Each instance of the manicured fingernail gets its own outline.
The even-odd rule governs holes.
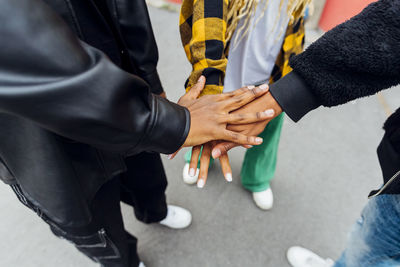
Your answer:
[[[171,154],[166,157],[170,160],[171,160],[173,156],[173,154]]]
[[[261,144],[263,141],[263,139],[259,137],[257,137],[256,139],[255,137],[255,142],[259,144]]]
[[[204,180],[203,179],[199,179],[197,183],[197,187],[199,188],[203,188],[204,186]]]
[[[273,116],[275,112],[274,111],[273,109],[269,109],[263,112],[268,116],[268,117]]]
[[[232,182],[233,178],[232,179],[232,174],[231,173],[227,173],[226,175],[225,173],[225,177],[228,182]]]
[[[221,151],[218,149],[214,149],[212,152],[212,156],[215,160],[217,158],[221,155]]]
[[[202,82],[203,81],[205,77],[204,76],[200,76],[198,80],[198,82]]]
[[[260,89],[264,91],[266,91],[268,88],[268,84],[263,84],[259,86]]]
[[[195,175],[195,169],[194,168],[190,168],[189,172],[189,176],[194,177]]]
[[[246,87],[250,90],[255,88],[255,86],[254,85],[250,85]]]

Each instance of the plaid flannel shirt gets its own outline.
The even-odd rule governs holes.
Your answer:
[[[184,0],[182,4],[180,16],[180,33],[183,46],[188,59],[192,65],[193,69],[185,84],[186,90],[189,90],[197,81],[200,76],[204,75],[207,80],[202,95],[222,93],[228,53],[227,44],[225,37],[226,33],[227,25],[228,0]],[[296,18],[287,28],[281,50],[271,74],[270,83],[276,82],[280,78],[287,74],[292,70],[289,64],[289,60],[290,56],[298,54],[302,52],[304,44],[304,22],[303,18],[296,14],[292,14]]]

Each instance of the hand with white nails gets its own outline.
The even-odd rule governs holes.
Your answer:
[[[235,125],[246,124],[268,120],[269,115],[261,110],[248,113],[231,113],[241,108],[256,99],[267,93],[268,89],[268,85],[265,85],[249,89],[245,87],[229,93],[225,93],[217,95],[206,95],[198,98],[205,85],[205,77],[201,76],[197,84],[177,102],[189,110],[191,118],[190,128],[188,136],[184,143],[183,147],[200,145],[215,140],[224,140],[237,143],[244,145],[258,145],[262,143],[261,139],[254,136],[247,136],[235,131],[227,130],[227,124]]]
[[[194,176],[195,174],[198,162],[200,155],[200,168],[198,180],[197,184],[198,188],[202,188],[206,185],[211,154],[213,147],[220,143],[216,141],[212,141],[205,144],[192,147],[192,155],[189,167],[189,175]],[[232,172],[227,153],[225,153],[219,158],[220,160],[221,168],[224,175],[226,181],[231,182],[233,178],[232,177]],[[257,115],[266,119],[261,122],[268,121],[273,117],[275,113],[273,109],[269,109],[262,112],[258,112]],[[263,91],[268,90],[268,84],[263,84],[258,87],[252,86],[244,87],[239,90],[256,91]],[[256,142],[262,142],[262,138],[258,137],[254,137]],[[236,114],[239,116],[245,112],[232,112],[229,114]],[[251,143],[247,143],[247,149],[250,145],[251,148]],[[245,125],[250,125],[248,124],[242,124]],[[246,105],[250,105],[251,103]],[[242,131],[242,129],[239,130]]]
[[[246,135],[256,135],[260,134],[264,130],[266,126],[272,119],[276,117],[282,113],[282,109],[280,106],[271,94],[268,93],[255,100],[243,107],[233,112],[234,114],[239,113],[247,113],[256,110],[266,110],[266,112],[270,118],[261,122],[239,125],[228,125],[228,130],[236,131]],[[212,150],[212,157],[215,159],[227,154],[228,150],[241,145],[233,142],[220,141]]]

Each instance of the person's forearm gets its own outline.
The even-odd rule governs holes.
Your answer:
[[[172,153],[184,143],[190,127],[190,115],[186,109],[151,94],[147,83],[138,77],[125,72],[113,64],[102,52],[80,42],[58,15],[40,0],[9,0],[1,2],[0,21],[8,22],[0,24],[0,35],[2,39],[0,45],[0,112],[16,115],[33,121],[42,127],[60,135],[107,150],[130,154],[145,151],[154,151],[166,153]]]
[[[290,64],[295,72],[271,86],[271,92],[283,109],[293,120],[297,121],[309,111],[321,105],[330,107],[345,103],[354,99],[374,94],[379,91],[400,84],[400,0],[381,0],[372,4],[355,17],[331,30],[313,44],[302,54],[293,57]]]
[[[183,46],[188,59],[192,65],[193,69],[189,76],[185,85],[186,90],[190,90],[196,83],[201,75],[206,76],[206,85],[201,95],[214,94],[220,94],[223,90],[223,82],[227,63],[227,59],[225,55],[226,41],[225,37],[227,20],[227,2],[224,0],[201,0],[197,1],[191,0],[183,0],[181,11],[180,32]]]

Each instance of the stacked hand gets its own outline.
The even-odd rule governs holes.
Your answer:
[[[258,145],[262,143],[262,139],[256,136],[264,130],[267,123],[282,112],[280,107],[268,91],[268,86],[265,84],[258,87],[250,86],[242,88],[230,93],[226,93],[218,95],[208,95],[198,98],[205,84],[205,78],[202,76],[194,87],[179,100],[178,104],[187,107],[191,114],[191,128],[189,134],[184,146],[193,146],[189,171],[189,175],[194,176],[202,145],[203,147],[200,159],[200,169],[199,178],[197,183],[200,188],[204,186],[207,180],[208,170],[211,155],[215,158],[219,158],[225,178],[228,182],[232,181],[232,173],[227,152],[234,147],[241,145],[248,148],[254,145]]]

